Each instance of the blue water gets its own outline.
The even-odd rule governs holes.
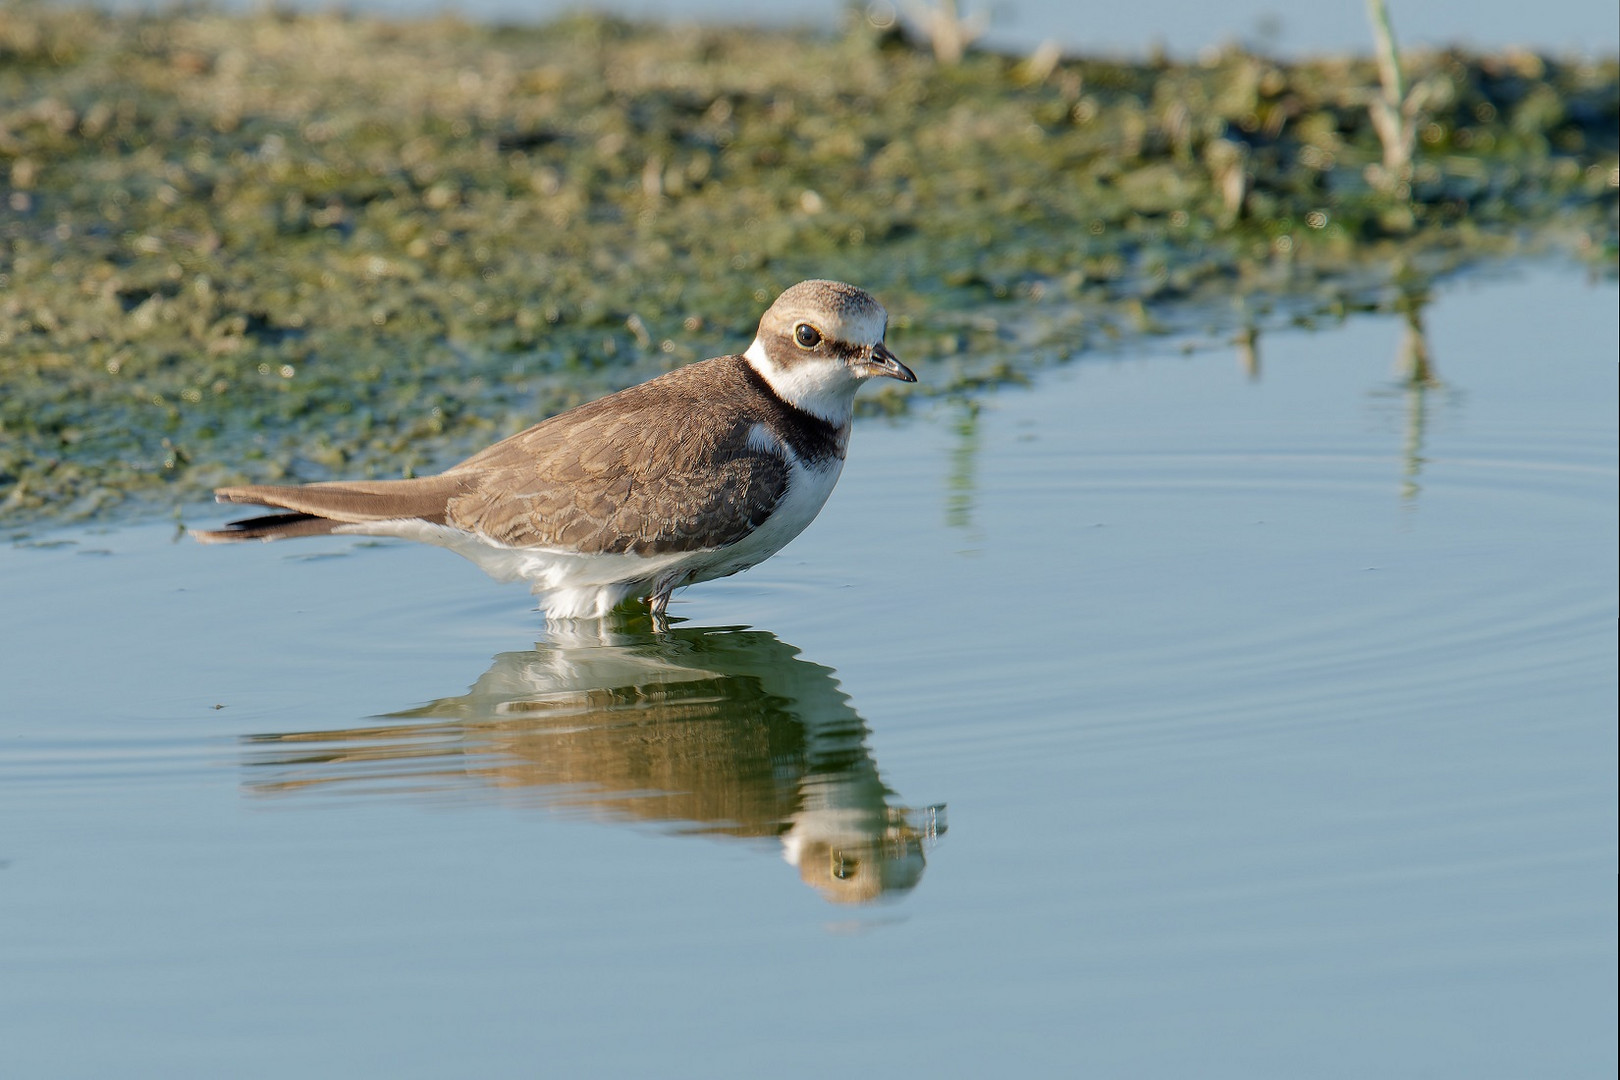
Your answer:
[[[1561,265],[1502,267],[1448,282],[1422,316],[1434,384],[1404,387],[1393,369],[1413,330],[1393,315],[1261,336],[1257,371],[1221,339],[1142,342],[1045,371],[1031,388],[858,426],[845,475],[821,519],[783,554],[745,575],[679,593],[669,636],[634,626],[550,636],[526,598],[439,549],[335,540],[204,549],[161,522],[44,533],[0,550],[4,703],[0,721],[0,1044],[14,1076],[813,1076],[839,1066],[891,1075],[1287,1076],[1611,1076],[1616,1066],[1617,287]],[[223,521],[221,508],[196,507],[188,525]]]
[[[1298,57],[1328,53],[1372,55],[1372,37],[1364,3],[1310,4],[1257,0],[1232,0],[1218,5],[1189,0],[1143,0],[1127,5],[1080,4],[1070,0],[958,0],[957,9],[969,20],[984,18],[984,42],[1002,50],[1031,50],[1047,40],[1068,51],[1143,56],[1156,47],[1185,58],[1235,42],[1269,54]],[[1552,54],[1613,55],[1620,42],[1620,9],[1601,0],[1546,0],[1533,6],[1504,0],[1427,0],[1423,3],[1388,3],[1397,42],[1405,49],[1430,50],[1459,46],[1496,51],[1517,47]],[[585,9],[667,21],[742,22],[773,25],[796,24],[831,31],[853,6],[885,22],[920,6],[907,0],[877,0],[853,5],[842,0],[801,0],[790,7],[768,7],[751,0],[434,0],[290,0],[291,8],[314,10],[341,9],[400,17],[452,11],[476,20],[538,21]],[[101,0],[108,8],[162,7],[160,0]],[[251,8],[250,0],[224,0],[227,7]],[[921,6],[939,8],[939,0],[926,0]]]

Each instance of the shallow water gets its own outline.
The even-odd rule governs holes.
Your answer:
[[[166,523],[59,532],[0,549],[7,707],[0,719],[0,1034],[10,1075],[818,1075],[839,1064],[891,1073],[1179,1076],[1596,1075],[1616,1067],[1616,286],[1545,265],[1481,273],[1448,284],[1422,316],[1434,385],[1404,386],[1392,372],[1414,329],[1393,316],[1264,336],[1253,355],[1222,343],[1161,341],[1044,372],[1034,387],[858,430],[839,491],[806,536],[762,568],[677,595],[670,635],[631,626],[549,635],[519,589],[497,586],[443,550],[350,541],[201,549]]]
[[[963,2],[958,8],[971,19],[977,12],[990,16],[984,40],[993,47],[1028,51],[1049,40],[1066,49],[1141,55],[1156,47],[1187,58],[1234,41],[1250,41],[1267,53],[1297,56],[1336,52],[1371,52],[1371,35],[1363,6],[1352,4],[1300,8],[1267,0],[1233,0],[1217,6],[1186,0],[1151,0],[1101,9],[1064,0],[998,0],[994,4]],[[1407,48],[1444,48],[1459,45],[1483,49],[1525,48],[1554,53],[1590,53],[1613,44],[1620,32],[1615,10],[1597,0],[1546,0],[1532,8],[1502,0],[1428,0],[1422,5],[1404,4],[1393,16],[1400,43]],[[808,25],[826,30],[838,26],[852,5],[838,0],[801,0],[790,8],[770,9],[748,0],[612,0],[583,4],[573,0],[350,0],[343,9],[395,16],[451,11],[479,20],[536,21],[587,8],[641,18]],[[862,5],[879,20],[912,10],[907,4],[878,1]],[[102,0],[113,9],[163,7],[159,0]],[[329,10],[333,6],[318,0],[293,0],[294,9]],[[225,0],[226,8],[251,8],[248,0]]]

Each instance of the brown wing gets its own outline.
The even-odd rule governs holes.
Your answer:
[[[322,482],[303,485],[248,485],[216,489],[216,501],[270,506],[347,523],[406,518],[443,522],[447,500],[465,485],[466,479],[441,475],[403,480]]]
[[[790,474],[785,461],[750,444],[750,432],[764,407],[740,357],[727,357],[692,365],[557,416],[491,446],[440,475],[404,480],[229,487],[215,491],[218,501],[259,504],[292,512],[233,522],[220,531],[193,533],[202,541],[276,539],[330,531],[334,524],[406,519],[458,526],[515,546],[552,546],[592,553],[656,553],[714,548],[738,541],[768,517],[787,490]]]
[[[588,553],[652,554],[720,547],[740,540],[769,516],[787,490],[790,469],[780,457],[750,445],[752,422],[733,396],[715,393],[712,370],[708,383],[695,383],[691,367],[555,417],[496,445],[442,475],[472,479],[467,491],[450,499],[446,522],[515,546],[561,547]]]
[[[232,521],[223,530],[192,530],[193,538],[208,543],[248,540],[273,540],[329,533],[338,524],[407,518],[443,523],[448,500],[466,485],[467,479],[442,475],[405,480],[336,482],[301,485],[247,485],[217,489],[214,495],[219,502],[262,505],[292,512]]]

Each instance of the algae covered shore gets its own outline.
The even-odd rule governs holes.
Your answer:
[[[1380,78],[1370,57],[1286,62],[1232,50],[1195,64],[972,54],[951,65],[903,33],[855,17],[837,34],[659,26],[582,17],[526,28],[282,13],[115,15],[0,0],[0,513],[11,524],[191,501],[222,482],[428,472],[552,412],[680,363],[744,347],[761,308],[784,286],[811,275],[853,280],[877,292],[893,314],[892,345],[923,377],[922,393],[967,393],[1130,334],[1194,318],[1233,327],[1274,305],[1332,316],[1389,301],[1387,289],[1483,257],[1554,244],[1612,274],[1616,258],[1620,73],[1616,61],[1432,52],[1405,58],[1408,82],[1425,88],[1412,164],[1390,166],[1370,115]],[[904,409],[898,389],[868,404]]]

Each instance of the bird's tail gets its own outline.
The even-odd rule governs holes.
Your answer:
[[[233,521],[216,530],[193,529],[189,532],[193,539],[202,543],[224,543],[254,540],[268,541],[329,534],[342,522],[305,513],[277,513]]]
[[[234,521],[217,530],[191,530],[192,537],[202,543],[220,543],[250,540],[273,540],[329,534],[342,525],[395,520],[417,520],[438,524],[444,523],[449,499],[463,489],[465,479],[442,475],[404,480],[317,483],[305,485],[248,485],[216,489],[215,496],[218,502],[252,504],[273,508],[281,512]]]

